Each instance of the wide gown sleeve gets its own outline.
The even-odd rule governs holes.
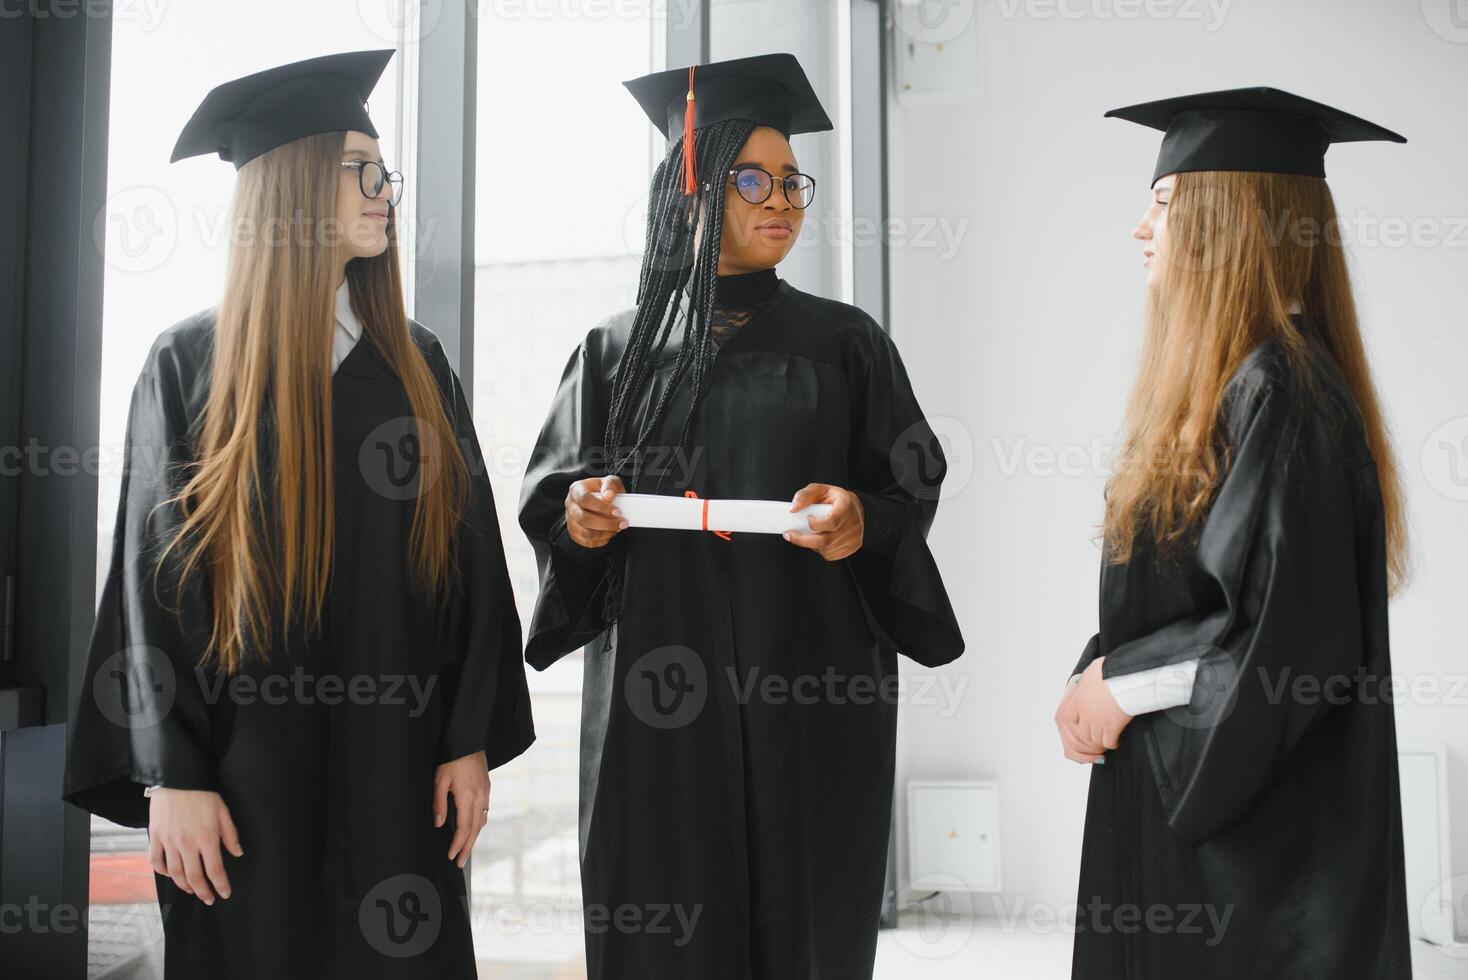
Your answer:
[[[484,749],[490,770],[522,754],[536,738],[521,651],[521,629],[504,552],[495,502],[478,438],[459,379],[450,368],[448,372],[452,390],[452,419],[470,477],[469,503],[461,526],[459,542],[460,582],[444,624],[445,633],[440,643],[452,665],[448,672],[447,711],[436,760],[441,764]]]
[[[194,669],[205,647],[210,620],[209,601],[198,575],[180,592],[175,550],[165,562],[160,558],[182,520],[179,507],[169,501],[184,482],[190,454],[180,382],[172,375],[144,373],[135,385],[129,409],[122,480],[110,564],[103,588],[69,738],[63,799],[117,823],[138,828],[147,824],[147,802],[141,793],[146,785],[199,790],[215,789],[211,750],[210,671]]]
[[[566,531],[564,500],[572,482],[604,474],[605,460],[601,452],[606,418],[605,401],[586,342],[573,352],[566,365],[547,418],[540,433],[522,487],[519,521],[535,552],[539,576],[539,590],[526,645],[526,661],[537,669],[544,669],[561,657],[588,644],[603,631],[602,608],[607,585],[609,547],[590,549],[578,545]]]
[[[864,378],[855,391],[856,415],[850,454],[852,487],[863,504],[865,527],[862,547],[846,560],[882,644],[930,668],[951,662],[964,651],[964,642],[938,567],[925,539],[936,513],[941,484],[946,474],[946,461],[937,439],[921,411],[897,349],[886,332],[873,328],[874,341]]]
[[[1107,654],[1101,673],[1108,678],[1202,657],[1186,717],[1176,713],[1146,728],[1161,797],[1170,825],[1186,840],[1198,844],[1246,817],[1302,740],[1329,709],[1330,697],[1291,698],[1288,691],[1299,678],[1315,684],[1350,677],[1364,658],[1360,548],[1370,548],[1356,526],[1354,469],[1372,466],[1370,460],[1347,462],[1328,423],[1318,411],[1300,412],[1294,393],[1284,384],[1263,383],[1240,395],[1227,423],[1235,457],[1201,529],[1196,558],[1201,593],[1207,597],[1197,614],[1117,646]]]

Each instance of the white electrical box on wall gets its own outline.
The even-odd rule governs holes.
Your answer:
[[[997,783],[986,781],[915,781],[909,781],[907,791],[909,854],[909,876],[913,890],[997,893],[1001,888]]]
[[[972,0],[896,0],[889,4],[894,80],[898,97],[904,101],[917,102],[962,100],[976,95],[980,92],[980,65],[976,2]]]

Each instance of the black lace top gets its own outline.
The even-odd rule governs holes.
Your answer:
[[[775,269],[769,268],[750,273],[717,277],[713,313],[710,325],[711,339],[716,348],[738,329],[746,324],[758,306],[773,294],[779,282]]]

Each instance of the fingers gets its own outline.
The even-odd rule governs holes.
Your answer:
[[[487,784],[483,795],[473,809],[477,817],[477,821],[467,841],[464,849],[467,856],[472,854],[478,838],[483,827],[487,825],[487,815],[489,804],[490,788]]]
[[[829,534],[824,532],[803,532],[791,531],[784,534],[784,539],[797,546],[814,550],[822,550],[829,542]]]
[[[1060,725],[1060,731],[1064,754],[1071,761],[1088,764],[1097,761],[1101,755],[1100,749],[1085,742],[1077,737],[1073,730]]]
[[[230,887],[221,856],[218,841],[205,847],[201,855],[205,874],[209,883],[221,898],[226,899],[230,897]]]
[[[794,496],[789,511],[795,512],[812,503],[820,502],[823,498],[828,485],[816,483],[811,483],[800,489]]]
[[[838,509],[839,505],[834,505],[832,510],[824,516],[810,515],[807,519],[809,525],[812,530],[818,532],[830,533],[838,530],[843,522],[844,516]]]
[[[184,873],[194,895],[206,904],[212,906],[215,900],[215,896],[209,882],[205,872],[201,855],[197,849],[192,846],[187,846],[182,853]]]
[[[1087,764],[1095,761],[1095,756],[1085,752],[1069,737],[1062,733],[1062,739],[1063,753],[1066,759],[1079,764]]]
[[[824,516],[811,515],[808,519],[809,526],[815,531],[830,532],[840,530],[850,522],[853,516],[853,508],[851,502],[851,496],[834,488],[828,488],[828,492],[821,499],[813,502],[825,502],[831,504],[831,510]]]
[[[150,834],[149,855],[150,863],[154,872],[159,875],[168,876],[169,872],[165,850],[161,842],[156,835]]]
[[[826,561],[836,561],[844,559],[857,551],[860,543],[860,538],[843,529],[835,532],[828,531],[806,532],[788,531],[783,534],[784,539],[798,546],[817,551]]]
[[[177,887],[186,894],[194,894],[193,888],[188,882],[185,865],[181,851],[176,846],[166,846],[166,858],[167,874],[174,882]]]
[[[244,852],[240,843],[238,831],[226,806],[221,803],[219,818],[220,824],[220,834],[221,840],[226,849],[235,857],[242,857]]]
[[[458,863],[460,867],[464,867],[475,846],[477,839],[487,822],[487,812],[488,800],[487,796],[476,797],[474,804],[471,808],[472,818],[469,825],[471,829],[466,838]]]
[[[812,515],[807,518],[809,526],[815,531],[830,532],[838,529],[848,520],[850,509],[846,494],[837,488],[827,484],[814,483],[808,485],[797,492],[792,501],[790,512],[796,512],[807,506],[817,503],[829,503],[833,506],[831,512],[823,517]]]
[[[623,521],[620,510],[614,506],[611,500],[585,489],[576,489],[566,504],[568,523],[575,522],[584,528],[600,531],[616,531]]]
[[[567,525],[575,541],[586,546],[598,547],[628,525],[614,501],[615,494],[623,492],[620,477],[612,476],[604,479],[588,479],[573,484],[566,502]]]
[[[471,829],[473,817],[467,804],[458,804],[456,808],[456,828],[447,855],[448,859],[456,862],[460,867],[464,866],[462,860],[456,860],[463,845],[467,839]]]
[[[460,868],[464,868],[472,849],[472,845],[486,821],[487,792],[468,792],[460,793],[455,791],[456,813],[456,825],[455,832],[448,854],[448,858],[455,861]]]
[[[1070,702],[1075,688],[1071,688],[1066,692],[1054,717],[1061,739],[1064,754],[1066,758],[1078,763],[1093,763],[1100,757],[1102,750],[1101,745],[1092,740],[1080,720],[1079,713]]]
[[[442,827],[445,822],[447,814],[447,799],[451,780],[441,770],[435,780],[434,792],[432,808],[435,828]]]

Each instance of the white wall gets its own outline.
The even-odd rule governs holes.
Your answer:
[[[932,219],[964,232],[953,254],[917,241],[893,247],[893,330],[929,416],[954,416],[973,438],[972,480],[942,505],[931,537],[965,630],[970,652],[947,672],[970,679],[956,715],[916,705],[904,713],[898,778],[995,777],[1001,785],[1005,909],[1020,901],[1057,910],[1074,900],[1088,772],[1062,758],[1051,717],[1060,688],[1096,624],[1097,526],[1104,474],[1093,466],[1078,476],[1004,467],[1014,449],[1110,446],[1115,439],[1140,337],[1144,274],[1131,230],[1144,207],[1160,134],[1101,116],[1109,108],[1171,95],[1256,84],[1272,85],[1341,107],[1407,135],[1410,144],[1347,144],[1331,149],[1326,166],[1339,209],[1357,235],[1353,271],[1371,358],[1395,431],[1410,500],[1418,572],[1413,587],[1392,606],[1393,667],[1402,676],[1460,684],[1468,668],[1463,618],[1468,587],[1468,504],[1434,488],[1468,497],[1468,303],[1468,109],[1468,20],[1454,33],[1448,1],[1237,0],[1223,7],[1157,0],[1151,18],[1111,0],[949,4],[955,15],[974,11],[973,32],[951,43],[977,44],[981,83],[978,95],[943,104],[891,103],[891,214],[908,222]],[[1456,876],[1468,873],[1468,689],[1449,702],[1445,693],[1397,707],[1399,737],[1445,742],[1450,754]],[[1389,243],[1385,221],[1417,225],[1416,243]]]

